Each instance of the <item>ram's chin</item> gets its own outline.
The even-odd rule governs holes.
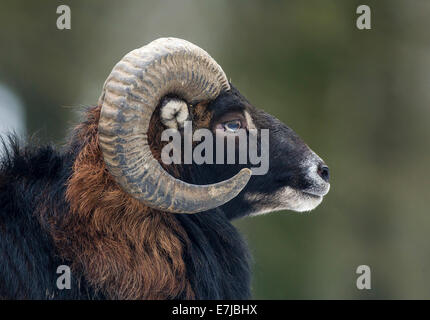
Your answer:
[[[253,203],[254,211],[249,215],[254,216],[279,211],[283,211],[288,210],[298,212],[308,212],[316,208],[323,200],[323,196],[317,195],[288,187],[286,187],[269,197],[262,195],[255,195],[245,197]]]
[[[284,187],[278,194],[278,198],[281,204],[278,209],[285,210],[289,210],[299,212],[307,212],[312,210],[316,208],[323,200],[323,196],[316,195],[289,187]]]
[[[312,195],[314,194],[309,194],[304,192],[298,191],[299,194],[295,200],[290,202],[288,205],[288,209],[293,211],[300,212],[307,212],[312,210],[316,208],[322,202],[323,198],[322,196]]]

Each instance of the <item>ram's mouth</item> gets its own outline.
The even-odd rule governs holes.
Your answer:
[[[323,197],[323,195],[320,195],[304,191],[301,191],[304,195],[309,197],[313,199],[322,199]]]
[[[279,192],[277,197],[280,202],[278,209],[283,210],[290,210],[298,212],[305,212],[310,211],[316,208],[323,200],[325,194],[327,194],[328,190],[302,190],[289,187],[285,187]]]
[[[307,190],[305,191],[287,186],[272,194],[256,193],[249,193],[245,194],[244,199],[252,205],[253,211],[249,214],[256,215],[278,211],[289,210],[299,212],[306,212],[315,209],[323,200],[325,194],[327,194],[328,190],[324,190],[323,192],[317,192],[320,190]]]
[[[301,212],[305,212],[310,211],[316,208],[321,203],[323,199],[323,195],[317,194],[311,192],[299,190],[295,190],[295,194],[296,196],[289,199],[288,203],[290,207],[289,209],[294,211]]]

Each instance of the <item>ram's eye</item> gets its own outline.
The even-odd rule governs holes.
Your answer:
[[[241,120],[231,120],[233,121],[228,121],[223,123],[222,125],[225,131],[232,132],[236,132],[243,127],[242,126]]]
[[[216,122],[212,124],[212,129],[214,130],[218,130],[222,131],[226,134],[231,133],[236,133],[241,129],[247,129],[247,123],[245,118],[242,112],[237,111],[233,111],[233,112],[226,113],[221,116],[216,118]]]

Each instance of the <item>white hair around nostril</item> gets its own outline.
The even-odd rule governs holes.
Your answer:
[[[329,170],[322,159],[315,153],[311,151],[307,158],[301,165],[306,173],[306,178],[312,185],[305,191],[312,194],[323,196],[328,193],[330,188],[329,177]]]
[[[170,128],[176,129],[183,128],[185,121],[189,119],[189,113],[187,104],[185,101],[175,98],[168,98],[163,101],[161,108],[161,120],[163,124]]]

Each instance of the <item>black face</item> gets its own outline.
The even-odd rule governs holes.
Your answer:
[[[226,93],[222,93],[218,98],[208,105],[208,111],[213,112],[210,127],[213,133],[223,131],[226,136],[234,134],[240,128],[245,129],[249,135],[249,130],[269,129],[268,170],[266,174],[252,176],[250,181],[243,191],[234,199],[224,205],[225,211],[233,218],[245,215],[254,215],[267,212],[280,210],[309,211],[319,205],[329,190],[329,173],[328,168],[324,163],[301,139],[296,133],[277,119],[253,106],[232,85],[232,90]],[[248,161],[246,164],[223,164],[202,165],[197,167],[197,179],[201,183],[211,183],[220,181],[230,178],[243,167],[257,167]],[[259,133],[257,148],[260,154],[262,146]],[[239,163],[237,157],[235,163]],[[249,152],[250,145],[247,146]]]

